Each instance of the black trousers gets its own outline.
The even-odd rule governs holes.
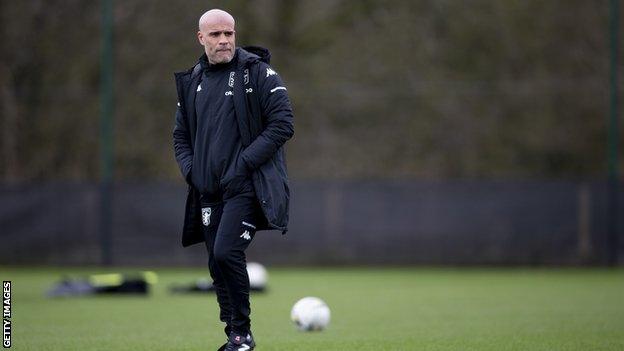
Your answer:
[[[209,255],[208,265],[215,289],[220,310],[220,320],[226,323],[225,331],[228,335],[232,330],[240,334],[246,333],[250,328],[250,310],[249,293],[250,289],[249,280],[246,268],[246,258],[245,251],[254,238],[259,217],[260,210],[252,187],[250,183],[241,193],[221,202],[213,202],[204,197],[201,198],[202,208],[203,231],[207,250]]]

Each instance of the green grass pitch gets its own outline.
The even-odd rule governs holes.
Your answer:
[[[393,268],[269,268],[269,293],[252,295],[252,325],[258,345],[257,351],[283,350],[497,350],[624,350],[624,271],[595,269]],[[79,274],[111,272],[103,268],[82,269],[20,268],[0,267],[2,280],[12,280],[13,350],[164,350],[215,350],[224,340],[214,295],[170,295],[167,290],[168,284],[186,282],[208,274],[206,269],[154,269],[160,276],[149,297],[91,297],[51,299],[44,298],[44,291],[64,273]],[[328,329],[322,332],[306,333],[297,331],[289,319],[290,308],[298,298],[311,295],[321,297],[331,308],[332,320]]]

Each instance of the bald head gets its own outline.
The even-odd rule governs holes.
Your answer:
[[[198,25],[200,31],[207,26],[216,23],[229,23],[234,29],[235,23],[234,17],[227,12],[219,9],[212,9],[207,11],[200,17]]]
[[[233,60],[235,48],[235,20],[230,14],[222,10],[217,9],[213,9],[204,13],[199,20],[199,30],[197,34],[199,42],[204,47],[208,60],[212,64],[227,63]]]

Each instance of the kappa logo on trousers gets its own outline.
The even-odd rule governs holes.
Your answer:
[[[249,231],[247,230],[246,230],[239,236],[242,238],[246,240],[251,240],[251,236]]]

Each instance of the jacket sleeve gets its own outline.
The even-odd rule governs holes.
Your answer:
[[[260,135],[242,152],[241,156],[249,171],[256,169],[269,160],[284,143],[292,137],[294,133],[292,108],[287,93],[287,89],[278,74],[268,65],[264,63],[260,63],[257,73],[257,84],[258,88],[264,128]]]
[[[192,166],[193,154],[193,150],[187,119],[181,107],[179,101],[178,103],[175,115],[175,125],[173,131],[173,140],[175,157],[181,172],[188,184],[191,184],[190,177]]]

